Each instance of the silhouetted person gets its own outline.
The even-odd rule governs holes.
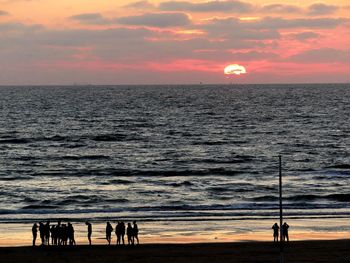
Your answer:
[[[58,223],[55,229],[56,233],[56,239],[55,243],[58,245],[61,245],[62,244],[61,237],[61,221],[58,221]]]
[[[110,245],[111,241],[111,234],[113,230],[113,228],[111,224],[109,223],[111,222],[107,222],[106,227],[106,240],[108,241],[108,245]]]
[[[51,245],[56,245],[58,244],[55,244],[56,234],[56,228],[55,230],[56,226],[54,225],[52,225],[50,229],[51,239]]]
[[[37,236],[38,227],[36,223],[34,223],[32,228],[33,242],[33,246],[35,246],[35,244]]]
[[[279,227],[277,223],[275,223],[272,227],[273,231],[274,243],[277,242],[278,242],[279,231]]]
[[[92,227],[91,223],[87,222],[85,223],[88,227],[88,237],[89,245],[91,245],[91,241],[92,231]]]
[[[67,232],[68,233],[69,245],[76,245],[74,234],[75,230],[74,232],[74,228],[72,224],[70,223],[68,223]]]
[[[127,233],[128,245],[132,245],[133,243],[133,229],[131,225],[131,223],[128,223],[127,229]]]
[[[50,221],[47,221],[44,228],[45,233],[44,234],[45,244],[49,245],[50,235]]]
[[[121,244],[121,222],[118,222],[115,228],[115,233],[117,237],[117,241],[116,244],[119,245]]]
[[[135,238],[137,241],[138,246],[139,244],[138,231],[139,233],[138,227],[135,220],[134,222],[133,220],[133,245],[135,242]]]
[[[67,245],[68,237],[68,226],[67,228],[66,224],[62,224],[60,230],[61,240],[61,244],[65,246]]]
[[[45,241],[45,227],[43,223],[41,221],[39,224],[39,228],[41,243],[41,245],[44,245]]]
[[[120,232],[122,244],[125,245],[125,240],[124,238],[125,234],[125,229],[126,231],[124,222],[121,222],[120,225]]]
[[[288,232],[289,226],[286,222],[282,225],[282,233],[283,241],[286,241],[286,239],[288,244],[289,242],[289,236]]]

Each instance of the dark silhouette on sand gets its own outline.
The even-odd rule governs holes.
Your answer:
[[[61,239],[61,235],[62,237],[61,232],[61,221],[58,221],[58,223],[55,229],[56,233],[55,232],[56,238],[56,245],[60,245],[62,244]]]
[[[277,242],[278,242],[279,232],[279,227],[277,223],[275,223],[272,227],[273,231],[274,243]]]
[[[44,243],[47,245],[49,245],[50,237],[50,221],[47,221],[45,225],[44,226]]]
[[[41,243],[41,245],[44,245],[45,241],[45,227],[43,223],[44,222],[39,222],[39,228]]]
[[[131,223],[128,223],[127,229],[127,233],[128,245],[133,245],[133,229],[131,225]]]
[[[125,245],[125,237],[124,239],[125,235],[126,229],[124,222],[121,222],[120,225],[120,232],[122,244]]]
[[[115,231],[117,238],[117,245],[121,245],[121,244],[125,245],[125,238],[124,240],[125,232],[125,226],[124,222],[120,222],[120,220],[116,226]]]
[[[72,223],[62,224],[61,221],[58,221],[57,225],[51,225],[49,221],[45,224],[40,221],[39,225],[35,222],[32,227],[32,234],[33,238],[32,245],[35,246],[37,237],[38,229],[40,232],[41,246],[49,245],[56,246],[65,246],[69,245],[71,246],[76,245],[76,243],[74,235],[75,231]],[[127,230],[125,226],[125,222],[119,221],[115,227],[115,231],[117,238],[117,245],[125,245],[125,235],[127,233],[128,245],[132,245],[136,244],[139,245],[139,240],[138,236],[139,230],[136,221],[133,221],[133,223],[128,223]],[[113,227],[111,223],[107,221],[105,231],[106,229],[106,239],[109,245],[111,244],[112,238]],[[87,225],[87,234],[89,245],[92,245],[92,224],[86,220],[85,225]]]
[[[87,222],[85,223],[88,227],[88,237],[89,245],[91,245],[91,241],[92,231],[92,227],[91,223]]]
[[[289,225],[285,222],[282,226],[281,232],[282,230],[282,236],[283,240],[281,241],[285,242],[287,239],[287,243],[289,243],[289,235],[288,233]]]
[[[56,226],[54,225],[52,225],[50,229],[51,239],[51,245],[56,245],[55,240],[57,240],[56,237]]]
[[[133,221],[133,239],[132,243],[135,244],[135,238],[137,241],[138,246],[139,244],[138,232],[139,232],[137,223],[135,222],[137,221]]]
[[[70,223],[68,223],[67,231],[68,235],[69,245],[76,245],[75,239],[74,236],[74,231],[75,233],[73,225]]]
[[[34,247],[35,245],[35,244],[37,236],[38,227],[36,223],[34,223],[32,229],[33,241],[32,243]]]
[[[111,222],[107,222],[106,227],[106,240],[108,241],[108,245],[110,245],[111,241],[111,234],[113,230],[113,228],[111,224],[109,223]]]

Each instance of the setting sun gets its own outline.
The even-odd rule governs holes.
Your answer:
[[[236,64],[233,64],[226,66],[224,70],[224,74],[229,75],[235,74],[236,75],[246,74],[247,72],[244,66],[243,66]]]

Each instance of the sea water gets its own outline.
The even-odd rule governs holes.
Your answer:
[[[312,219],[341,220],[350,218],[350,121],[350,84],[300,84],[296,85],[232,85],[156,86],[83,86],[0,87],[0,224],[30,223],[49,219],[53,221],[61,219],[76,222],[90,221],[100,223],[110,220],[136,220],[144,224],[177,225],[187,225],[194,231],[204,225],[209,229],[215,229],[219,221],[222,229],[226,225],[263,220],[277,221],[279,215],[278,200],[278,156],[282,155],[284,217],[288,220],[303,220]],[[350,231],[350,223],[342,228]]]

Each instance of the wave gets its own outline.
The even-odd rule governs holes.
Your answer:
[[[57,207],[58,206],[50,205],[30,205],[22,207],[22,209],[26,209],[30,210],[29,209],[31,210],[36,209],[34,210],[41,209],[39,210],[46,209],[56,209]]]
[[[292,201],[313,201],[323,199],[328,200],[332,200],[340,202],[350,202],[350,194],[337,194],[321,195],[306,194],[302,195],[299,195],[283,197],[283,200]],[[276,196],[267,195],[265,196],[261,196],[252,198],[252,200],[257,201],[277,201],[280,199]]]
[[[350,169],[350,164],[336,164],[334,165],[325,167],[327,168],[342,169]]]
[[[10,138],[8,139],[0,139],[0,144],[26,144],[30,142],[32,140],[25,138]]]
[[[77,156],[69,155],[67,156],[57,157],[57,159],[61,159],[60,158],[67,160],[93,160],[106,159],[110,159],[110,157],[109,156],[99,155],[87,155]]]
[[[119,169],[111,169],[107,168],[105,169],[84,169],[69,171],[63,170],[50,170],[39,172],[34,175],[39,176],[66,176],[68,175],[73,177],[94,176],[105,176],[128,177],[141,177],[146,176],[146,178],[150,176],[155,177],[176,177],[199,176],[211,176],[215,175],[232,176],[239,175],[245,172],[238,170],[234,170],[222,168],[213,168],[197,170],[141,170]]]
[[[0,139],[0,144],[24,144],[40,142],[66,142],[75,143],[82,142],[88,140],[100,142],[126,141],[139,140],[139,136],[136,134],[131,134],[111,133],[113,134],[108,134],[88,135],[84,134],[80,135],[70,135],[68,136],[62,135],[44,136],[28,138],[24,138],[8,136],[2,136]],[[67,146],[73,147],[69,143]]]
[[[107,183],[112,184],[118,184],[116,185],[121,184],[131,184],[135,182],[127,180],[119,179],[114,179],[112,180],[111,180]]]
[[[175,187],[180,187],[185,186],[185,187],[189,186],[193,186],[194,184],[192,182],[188,181],[182,181],[184,182],[171,183],[165,184],[167,185]]]

